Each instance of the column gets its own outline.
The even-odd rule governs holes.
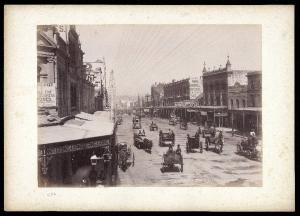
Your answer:
[[[234,128],[233,121],[234,123],[233,117],[234,119],[234,114],[232,110],[231,116],[231,120],[232,132],[232,136],[234,136]]]
[[[242,121],[243,125],[243,132],[242,130],[244,136],[245,134],[245,117],[244,110],[242,111],[243,123]]]
[[[257,135],[260,133],[259,128],[259,114],[257,111],[256,116],[256,131]]]

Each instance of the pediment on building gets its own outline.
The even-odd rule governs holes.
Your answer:
[[[57,47],[54,41],[50,38],[44,33],[41,31],[39,31],[37,35],[37,46],[46,47],[52,48],[56,48]]]

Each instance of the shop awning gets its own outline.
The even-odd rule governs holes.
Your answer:
[[[77,118],[66,121],[64,125],[60,125],[43,127],[38,127],[38,144],[46,144],[62,142],[67,141],[72,141],[79,140],[87,138],[106,136],[112,135],[114,131],[114,123],[110,119],[110,113],[106,111],[100,111],[102,112],[97,112],[91,116],[90,115],[90,120],[84,120],[81,118]]]

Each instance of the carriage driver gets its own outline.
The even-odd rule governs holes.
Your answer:
[[[179,143],[176,150],[176,154],[181,154],[181,149]]]
[[[172,145],[170,143],[169,148],[167,152],[167,154],[170,154],[174,152],[173,149]]]
[[[250,133],[250,137],[255,137],[256,136],[255,131],[254,129],[251,129]]]
[[[255,131],[256,130],[252,129],[251,128],[250,135],[249,139],[251,144],[253,144],[255,140],[256,136]]]

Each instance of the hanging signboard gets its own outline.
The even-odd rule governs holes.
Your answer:
[[[215,115],[213,116],[218,117],[224,117],[228,116],[228,113],[215,113]]]
[[[56,88],[55,83],[38,83],[38,106],[41,107],[55,107],[56,105]]]

